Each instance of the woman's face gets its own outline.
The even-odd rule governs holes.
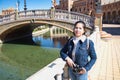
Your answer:
[[[83,27],[84,25],[81,23],[77,23],[77,25],[75,26],[73,31],[76,37],[78,37],[82,36],[85,31]]]

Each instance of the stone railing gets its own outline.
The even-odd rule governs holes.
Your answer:
[[[42,9],[44,10],[40,9],[42,10],[30,10],[17,12],[17,11],[14,13],[7,15],[6,15],[1,18],[0,19],[0,24],[5,23],[6,23],[17,20],[22,20],[23,18],[23,20],[27,18],[34,19],[47,19],[58,20],[65,21],[66,23],[66,21],[70,23],[73,23],[79,20],[82,20],[86,23],[87,27],[93,28],[94,24],[94,18],[90,17],[90,16],[79,13],[73,12],[69,12],[64,10],[54,9]]]

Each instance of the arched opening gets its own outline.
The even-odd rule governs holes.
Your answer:
[[[111,15],[109,11],[107,14],[107,21],[106,19],[107,23],[110,23],[111,17]]]
[[[103,16],[104,21],[105,20],[105,16],[106,16],[104,11]]]
[[[113,24],[116,23],[117,18],[116,20],[116,18],[117,14],[116,16],[116,11],[113,11],[112,14],[112,22]]]
[[[117,20],[120,25],[120,11],[119,9],[118,14]]]
[[[106,23],[106,13],[104,11],[103,16],[103,23]]]

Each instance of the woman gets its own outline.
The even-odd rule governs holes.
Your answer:
[[[96,54],[94,47],[94,43],[90,40],[88,41],[87,37],[86,39],[85,33],[85,29],[86,25],[83,21],[77,21],[74,25],[73,32],[74,36],[68,40],[64,47],[61,49],[60,54],[63,60],[65,60],[69,67],[69,69],[68,67],[69,73],[71,80],[88,80],[88,72],[94,64],[96,60],[97,59]],[[90,57],[90,60],[88,60],[88,57]],[[89,45],[88,44],[88,42],[89,42]],[[88,47],[86,46],[90,46]]]

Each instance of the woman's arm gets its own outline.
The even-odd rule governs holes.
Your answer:
[[[60,55],[63,60],[65,60],[68,55],[67,56],[68,48],[68,41],[60,51]]]
[[[61,50],[60,53],[61,58],[65,61],[66,61],[66,62],[69,66],[73,68],[74,65],[75,67],[75,64],[72,59],[68,56],[68,52],[69,48],[67,47],[71,46],[68,44],[70,44],[69,40]]]
[[[90,40],[89,43],[89,47],[88,51],[89,51],[90,60],[84,67],[88,72],[92,67],[96,61],[97,57],[96,52],[95,50],[93,41]]]

